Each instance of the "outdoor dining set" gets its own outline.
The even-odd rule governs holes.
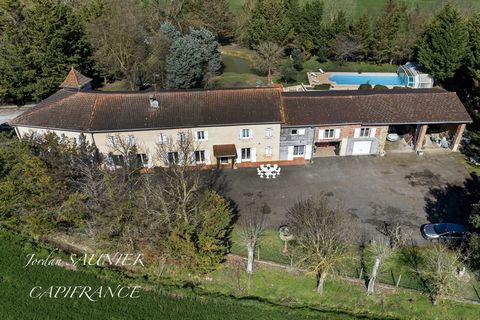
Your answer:
[[[270,178],[274,179],[277,177],[276,176],[280,175],[281,169],[277,164],[272,165],[270,164],[263,165],[262,163],[258,169],[257,167],[257,172],[260,178],[263,178],[270,179]]]

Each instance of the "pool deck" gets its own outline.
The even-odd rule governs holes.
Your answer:
[[[326,72],[322,73],[318,71],[316,72],[307,72],[308,81],[310,86],[313,87],[316,85],[325,84],[331,84],[330,90],[358,90],[359,85],[340,85],[335,82],[328,80],[333,75],[361,75],[368,76],[366,75],[379,76],[389,76],[396,75],[396,73],[367,72],[363,73],[353,72]],[[390,89],[396,86],[394,85],[386,85]]]

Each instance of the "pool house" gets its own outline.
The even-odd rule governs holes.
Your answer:
[[[409,62],[404,65],[399,66],[397,73],[400,78],[403,79],[403,83],[410,88],[432,88],[434,83],[433,77],[428,74],[423,73],[419,71],[417,65],[411,62]]]

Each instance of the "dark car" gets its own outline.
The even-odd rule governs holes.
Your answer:
[[[435,224],[425,224],[421,226],[421,233],[424,238],[428,240],[437,239],[460,239],[465,237],[467,232],[466,228],[463,225],[451,223],[437,223]]]

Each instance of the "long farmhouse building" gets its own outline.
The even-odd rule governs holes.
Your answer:
[[[453,151],[457,151],[466,124],[473,122],[456,94],[439,88],[427,89],[405,89],[399,90],[283,92],[281,88],[259,88],[170,90],[150,92],[104,92],[91,90],[91,80],[72,69],[58,91],[11,122],[20,138],[31,133],[44,133],[50,131],[76,140],[81,133],[105,155],[114,156],[119,137],[136,145],[138,151],[146,166],[161,166],[178,160],[174,150],[168,156],[166,162],[156,158],[158,147],[168,141],[180,141],[189,135],[196,141],[195,161],[207,165],[224,165],[282,161],[301,162],[323,156],[373,155],[399,151],[410,152],[420,151],[429,145],[437,146],[440,142]],[[387,134],[395,134],[402,139],[394,142],[387,141]]]

